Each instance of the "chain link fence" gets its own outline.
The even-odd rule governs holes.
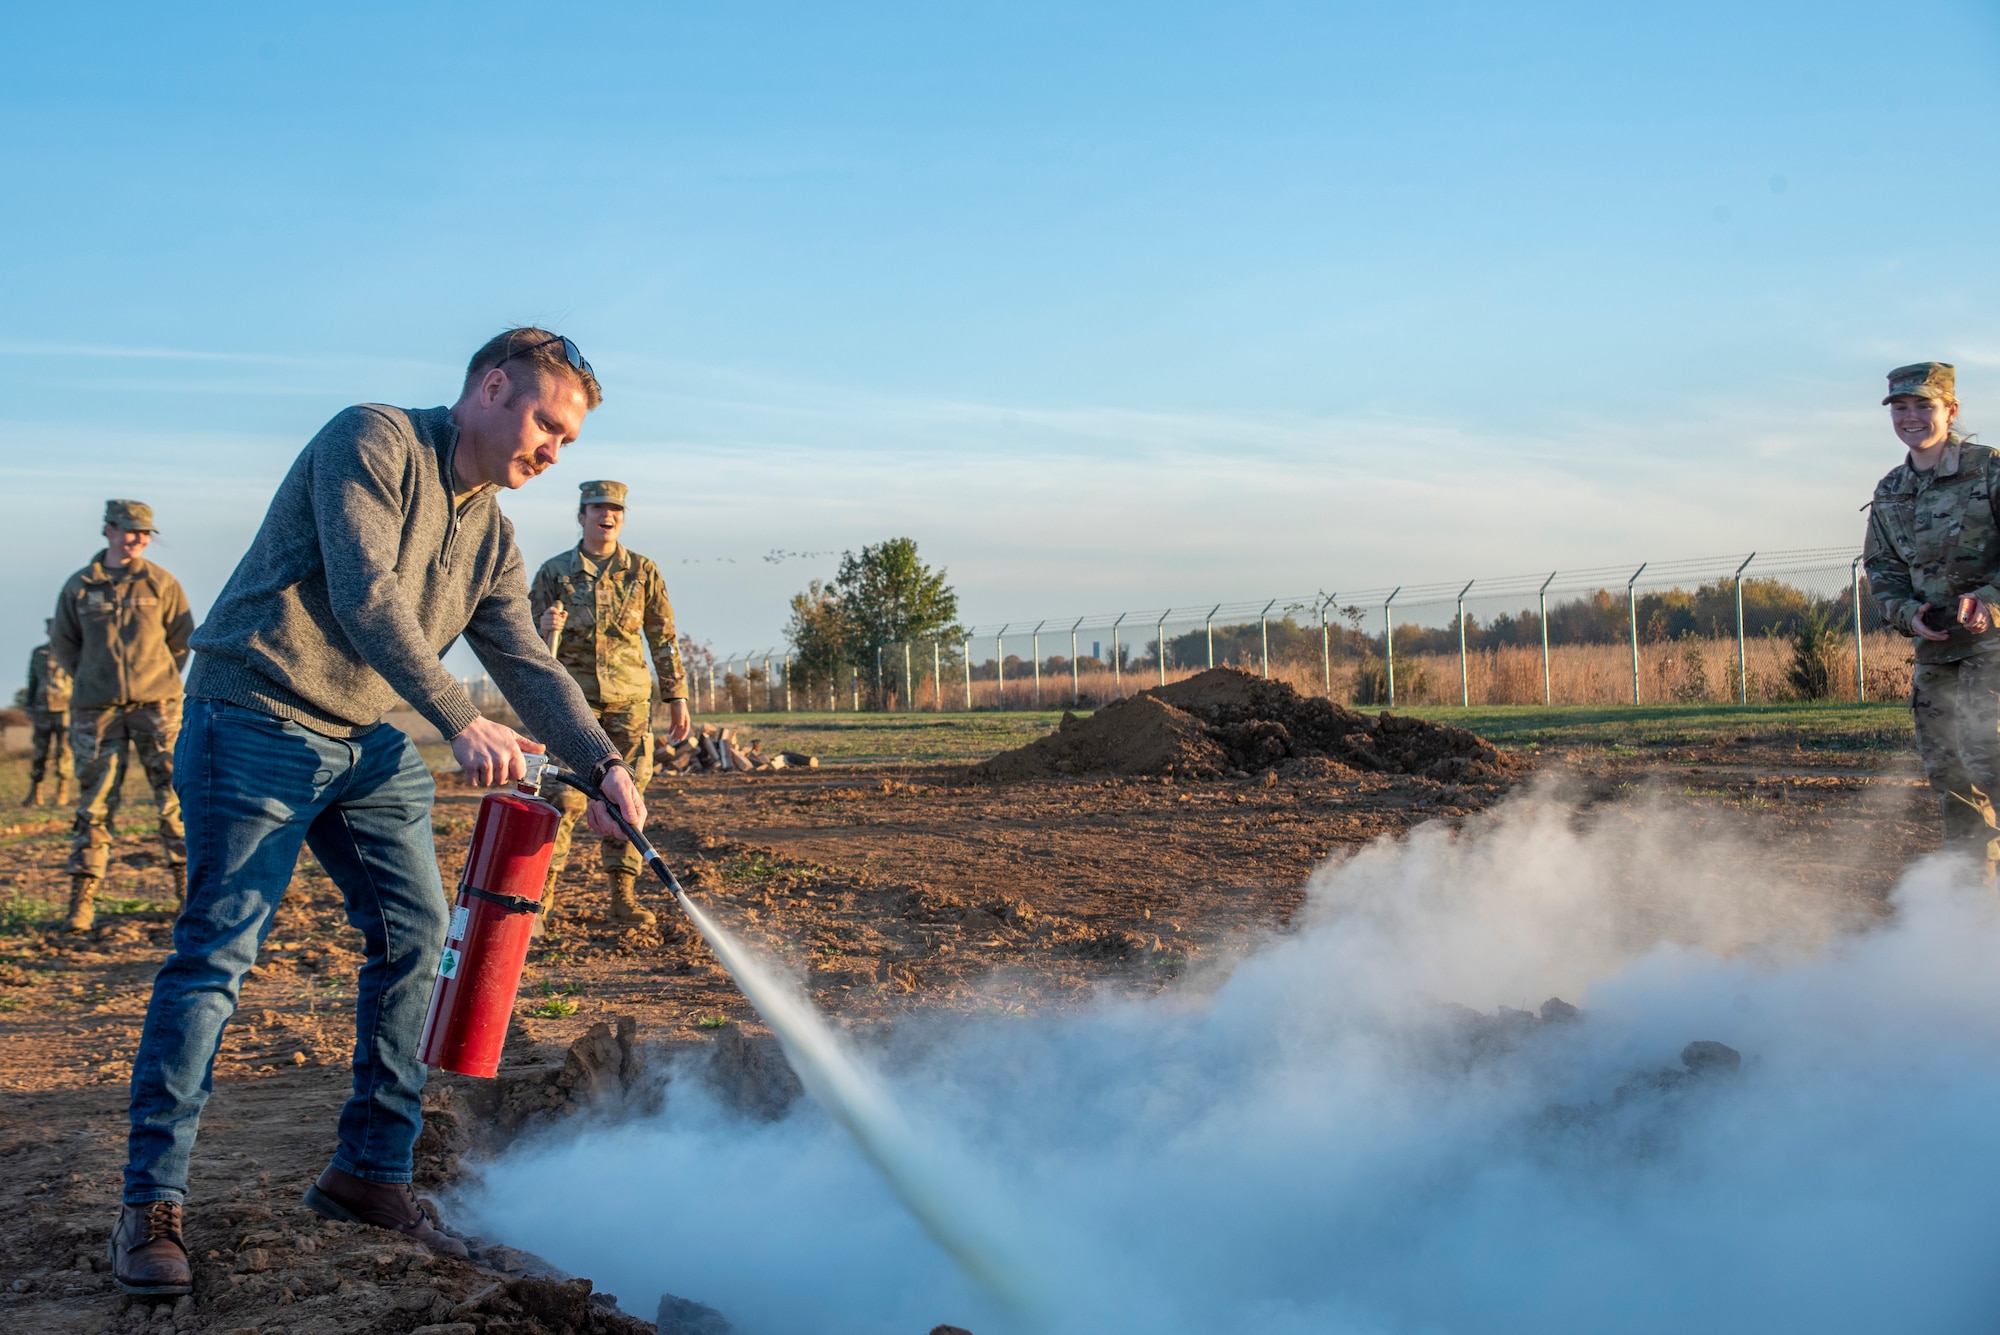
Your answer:
[[[1424,584],[1321,591],[1308,595],[981,624],[946,638],[890,643],[824,677],[796,674],[785,645],[719,656],[692,677],[693,706],[703,714],[844,710],[930,711],[1089,708],[1220,665],[1238,667],[1344,703],[1379,708],[1423,704],[1757,703],[1804,699],[1887,700],[1906,698],[1910,684],[1910,641],[1882,624],[1853,548],[1821,548],[1644,563]]]

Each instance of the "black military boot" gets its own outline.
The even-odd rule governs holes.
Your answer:
[[[31,782],[21,806],[28,807],[40,806],[40,791],[42,780],[36,779]]]

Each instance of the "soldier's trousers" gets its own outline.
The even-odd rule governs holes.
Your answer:
[[[77,772],[78,805],[68,872],[102,878],[108,861],[110,838],[102,822],[109,788],[119,769],[115,762],[121,745],[128,742],[145,772],[160,811],[159,830],[167,862],[174,866],[186,864],[185,843],[179,800],[173,788],[172,754],[180,722],[179,700],[73,710],[70,739]]]
[[[651,701],[598,707],[596,715],[614,746],[632,768],[636,783],[642,794],[652,775]],[[587,810],[587,798],[566,786],[563,790],[563,813],[555,838],[548,883],[551,889],[567,862],[574,829]],[[625,871],[636,875],[644,867],[635,848],[621,839],[601,839],[600,864],[606,872]]]
[[[72,774],[68,732],[70,724],[68,711],[37,711],[33,713],[32,753],[30,776],[32,784],[40,785],[51,770],[58,782],[66,785]]]
[[[1946,842],[1971,841],[1989,845],[1997,832],[1987,821],[1994,811],[1991,799],[2000,796],[2000,653],[1983,653],[1952,663],[1914,665],[1912,699],[1917,745],[1928,782],[1942,803]]]

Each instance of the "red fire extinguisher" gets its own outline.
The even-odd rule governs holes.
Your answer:
[[[541,756],[532,756],[528,775],[510,791],[487,794],[481,803],[446,938],[418,1055],[426,1065],[482,1079],[495,1076],[516,998],[560,818],[557,808],[538,797]]]

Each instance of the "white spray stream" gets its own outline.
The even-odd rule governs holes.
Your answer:
[[[961,1166],[948,1165],[940,1145],[917,1135],[884,1086],[856,1062],[818,1012],[681,892],[677,891],[677,901],[744,994],[779,1039],[790,1063],[808,1093],[849,1132],[854,1142],[928,1234],[980,1286],[1008,1307],[1025,1312],[1031,1294],[1022,1258],[966,1207],[975,1190]]]

